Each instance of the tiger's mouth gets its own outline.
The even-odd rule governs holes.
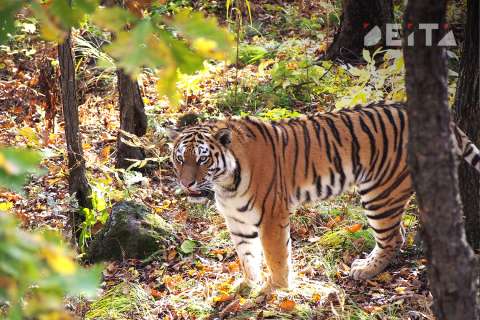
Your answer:
[[[196,200],[200,200],[204,199],[205,201],[209,199],[209,200],[213,200],[214,198],[214,193],[212,190],[204,189],[202,190],[194,190],[196,191],[191,190],[187,191],[187,196],[188,194],[189,199]]]
[[[207,197],[209,192],[208,190],[199,190],[197,191],[189,190],[187,193],[189,197]]]

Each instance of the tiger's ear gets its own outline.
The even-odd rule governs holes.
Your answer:
[[[170,128],[166,128],[166,134],[168,138],[172,141],[173,141],[180,135],[181,131],[177,129]]]
[[[232,134],[231,129],[227,128],[222,128],[217,131],[214,136],[219,142],[221,144],[225,147],[226,147],[229,145],[230,145],[232,138]]]

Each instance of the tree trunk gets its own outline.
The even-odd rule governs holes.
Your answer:
[[[62,96],[65,133],[68,160],[69,176],[68,174],[69,192],[72,196],[74,193],[80,207],[92,208],[90,197],[91,191],[85,173],[85,161],[83,157],[83,153],[81,139],[79,132],[79,123],[76,93],[75,71],[71,45],[71,32],[69,31],[63,43],[58,46],[58,56],[61,74],[61,90]],[[72,230],[75,238],[76,231],[82,220],[78,213],[74,213],[72,219]]]
[[[324,58],[329,60],[358,61],[362,59],[362,51],[364,48],[364,40],[365,36],[373,27],[378,26],[382,31],[383,39],[385,39],[385,27],[386,23],[393,22],[393,9],[392,0],[342,0],[343,7],[340,28],[335,35],[332,43],[327,50]]]
[[[479,319],[476,304],[477,272],[473,252],[466,242],[458,186],[456,157],[453,151],[452,135],[450,126],[451,120],[447,100],[447,74],[446,53],[444,49],[435,45],[441,37],[439,33],[433,33],[433,46],[425,46],[425,33],[418,29],[419,23],[445,23],[446,0],[426,0],[424,1],[408,1],[404,19],[404,33],[406,37],[412,30],[408,28],[413,25],[415,32],[414,46],[407,46],[404,40],[404,51],[406,66],[406,85],[408,101],[409,133],[409,163],[420,211],[420,219],[424,229],[423,234],[426,256],[429,262],[428,271],[429,284],[434,298],[433,310],[437,318],[450,320],[461,319]]]
[[[119,97],[120,115],[120,129],[138,136],[142,136],[146,133],[147,125],[147,118],[144,110],[144,106],[139,87],[137,82],[133,80],[120,69],[118,69],[117,72]],[[145,158],[145,152],[140,148],[130,146],[122,142],[122,133],[120,132],[117,139],[117,151],[116,166],[120,168],[127,168],[133,163],[126,159],[135,159],[140,160]]]
[[[458,81],[455,102],[455,119],[458,125],[467,135],[475,145],[480,146],[480,114],[479,91],[479,0],[469,0],[467,6],[467,22],[465,28],[465,40],[463,46],[463,51],[460,64],[460,75]],[[459,174],[460,192],[462,197],[463,209],[465,216],[467,238],[473,249],[480,249],[480,178],[477,172],[467,164],[462,162],[459,167]]]

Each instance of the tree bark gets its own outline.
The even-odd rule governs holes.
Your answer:
[[[458,125],[472,141],[475,145],[480,146],[480,113],[479,90],[479,0],[469,0],[467,4],[467,22],[465,28],[465,37],[460,65],[460,71],[455,100],[455,119]],[[473,249],[480,249],[480,178],[477,172],[467,164],[462,162],[459,167],[459,183],[465,217],[467,238]]]
[[[408,28],[414,25],[415,33],[414,46],[408,46],[404,40],[404,53],[406,65],[406,82],[409,125],[409,165],[420,210],[420,219],[424,229],[423,234],[425,253],[429,263],[428,276],[430,286],[434,299],[433,311],[438,319],[479,319],[476,304],[477,275],[475,258],[471,249],[466,242],[458,186],[456,157],[454,153],[450,123],[451,122],[447,99],[447,74],[446,53],[444,49],[435,45],[440,39],[440,33],[433,33],[433,46],[426,46],[425,33],[418,29],[419,23],[445,23],[446,4],[445,0],[408,1],[404,19],[404,33],[406,37],[412,30]]]
[[[120,69],[118,69],[117,72],[119,98],[120,116],[120,129],[138,136],[142,136],[146,133],[147,127],[147,118],[144,109],[144,104],[141,96],[139,87],[137,82],[133,80]],[[116,166],[120,168],[127,168],[133,163],[126,159],[135,159],[140,160],[145,158],[145,152],[140,148],[130,146],[122,142],[122,133],[120,132],[117,139],[117,151]]]
[[[91,208],[91,190],[86,177],[85,161],[83,157],[83,153],[81,139],[79,132],[79,122],[76,92],[75,72],[71,44],[71,32],[69,31],[63,43],[58,45],[58,57],[60,66],[61,78],[61,92],[62,96],[65,133],[69,172],[68,176],[69,192],[72,196],[74,193],[80,207]],[[82,218],[78,213],[74,213],[72,219],[72,230],[75,238],[78,226],[82,222]]]
[[[385,24],[393,21],[393,9],[392,0],[342,0],[343,7],[340,28],[335,35],[332,43],[327,50],[324,58],[329,60],[356,61],[361,60],[365,36],[374,26],[378,26],[382,31],[383,36],[382,39],[385,39]]]

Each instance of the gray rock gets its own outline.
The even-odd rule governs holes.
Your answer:
[[[159,253],[174,242],[173,229],[168,223],[159,216],[151,213],[144,205],[136,203],[132,201],[117,202],[113,207],[111,213],[104,227],[96,234],[87,250],[86,260],[93,262],[113,260],[121,260],[132,258],[144,259],[155,253]]]

